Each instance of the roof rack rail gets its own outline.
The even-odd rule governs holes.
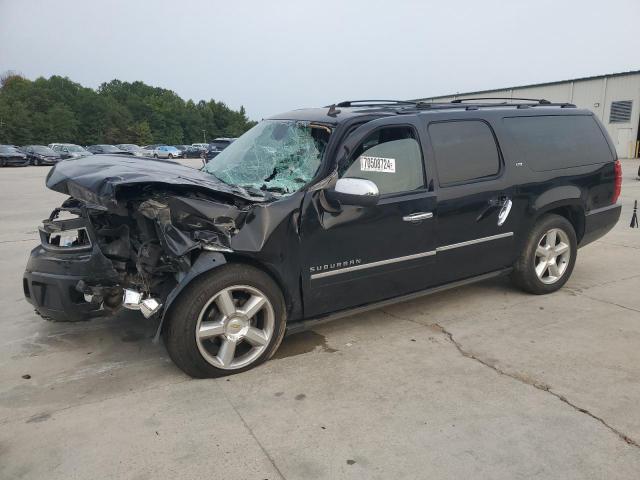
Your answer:
[[[510,107],[519,109],[541,107],[576,108],[576,105],[569,103],[553,103],[551,102],[541,103],[537,101],[528,103],[508,103],[504,102],[496,103],[474,103],[464,104],[460,102],[455,103],[451,102],[439,103],[441,102],[418,102],[410,106],[406,106],[397,110],[397,113],[409,113],[418,110],[439,110],[456,109],[475,110],[489,108],[501,108]]]
[[[417,103],[414,101],[408,101],[400,100],[373,99],[369,100],[349,100],[340,102],[334,105],[338,107],[364,106],[393,105],[414,105]]]
[[[468,101],[481,100],[513,100],[522,101],[535,102],[539,104],[551,104],[550,100],[542,99],[537,99],[514,97],[479,97],[475,98],[456,99],[451,101],[450,103],[460,103]]]

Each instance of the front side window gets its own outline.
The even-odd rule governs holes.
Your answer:
[[[299,190],[313,179],[321,163],[331,132],[328,127],[303,121],[283,120],[266,120],[261,122],[228,146],[204,167],[204,171],[211,174],[226,183],[243,187],[251,187],[279,194],[290,194]]]
[[[500,158],[493,134],[489,126],[484,122],[476,120],[468,120],[433,123],[428,128],[433,150],[440,185],[443,186],[479,180],[497,175],[500,169]]]
[[[373,181],[377,185],[381,195],[413,191],[424,187],[423,160],[421,150],[413,128],[401,126],[403,127],[388,127],[377,130],[369,135],[354,152],[349,161],[339,167],[339,178],[360,178]]]

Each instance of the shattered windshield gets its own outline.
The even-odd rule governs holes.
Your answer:
[[[319,167],[330,136],[330,128],[307,122],[283,120],[266,120],[261,122],[228,146],[217,156],[204,167],[204,171],[212,174],[226,183],[247,188],[254,188],[281,194],[290,194],[300,189],[312,179]]]

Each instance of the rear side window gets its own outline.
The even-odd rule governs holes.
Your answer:
[[[602,163],[612,160],[612,155],[603,133],[592,116],[573,115],[567,116],[512,117],[504,119],[505,126],[513,138],[519,155],[518,160],[524,161],[529,168],[535,171],[546,171]]]
[[[444,186],[473,181],[497,175],[500,168],[500,158],[494,136],[489,126],[485,122],[474,120],[467,121],[455,121],[430,124],[428,128],[434,154],[440,185]]]

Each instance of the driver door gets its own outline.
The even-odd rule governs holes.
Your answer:
[[[348,205],[336,207],[329,202],[323,191],[308,192],[305,198],[301,223],[302,281],[305,316],[315,316],[394,297],[426,288],[434,283],[431,271],[434,265],[436,246],[435,225],[436,195],[428,186],[419,125],[406,118],[393,117],[372,121],[356,129],[337,151],[348,152],[338,163],[339,178],[363,178],[374,182],[379,189],[380,197],[376,205],[367,207]]]

